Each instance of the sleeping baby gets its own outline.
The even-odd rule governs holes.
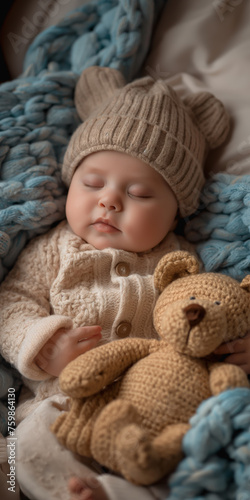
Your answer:
[[[194,94],[181,101],[173,89],[162,80],[145,77],[127,84],[119,71],[109,68],[91,67],[82,72],[76,88],[75,99],[77,111],[83,121],[72,136],[64,158],[62,177],[68,189],[65,220],[44,235],[38,237],[28,244],[0,288],[1,313],[0,326],[1,354],[18,369],[32,395],[18,407],[19,424],[17,428],[17,478],[24,493],[31,499],[101,499],[154,498],[154,488],[137,487],[116,476],[106,472],[97,464],[76,456],[61,446],[49,429],[50,425],[68,404],[68,399],[59,389],[58,376],[67,364],[81,354],[103,343],[130,336],[134,337],[157,338],[153,323],[153,311],[158,295],[153,282],[153,272],[161,257],[168,252],[179,249],[190,249],[190,245],[174,232],[178,217],[186,218],[197,209],[201,189],[204,183],[203,167],[208,151],[223,143],[229,130],[229,118],[221,102],[208,92]],[[166,487],[159,487],[158,498],[166,498]]]

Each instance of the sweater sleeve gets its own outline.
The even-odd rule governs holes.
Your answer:
[[[50,288],[58,272],[60,259],[57,242],[58,238],[58,231],[50,232],[31,241],[23,251],[14,267],[0,287],[0,302],[1,306],[0,323],[0,344],[1,354],[18,369],[21,374],[32,380],[42,380],[51,377],[38,367],[34,361],[35,357],[46,342],[61,328],[72,329],[72,320],[66,316],[52,314],[50,306]]]

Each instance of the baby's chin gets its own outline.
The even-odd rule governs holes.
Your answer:
[[[153,248],[159,244],[158,241],[155,245],[155,241],[148,241],[143,243],[142,241],[135,241],[135,239],[131,237],[130,238],[126,238],[124,233],[120,230],[119,234],[107,235],[103,233],[98,234],[84,234],[80,230],[77,235],[84,241],[98,250],[104,250],[110,248],[121,250],[133,253],[146,253],[152,251]],[[152,243],[152,245],[149,244]]]
[[[110,248],[116,249],[117,250],[121,250],[134,253],[139,253],[147,251],[148,250],[140,247],[142,246],[128,243],[113,241],[112,240],[112,239],[93,238],[89,238],[84,240],[85,241],[96,249],[99,250],[104,250]]]
[[[113,243],[102,244],[98,243],[94,244],[90,242],[87,242],[91,245],[98,250],[104,250],[110,248],[112,248],[118,250],[122,250],[127,252],[136,253],[146,253],[152,251],[152,247],[148,248],[141,247],[139,246],[125,245],[111,244]]]

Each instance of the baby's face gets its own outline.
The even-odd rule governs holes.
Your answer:
[[[141,252],[149,250],[157,245],[173,227],[177,210],[177,203],[174,193],[158,172],[140,160],[123,153],[112,151],[100,151],[87,156],[78,167],[74,175],[69,189],[66,206],[66,217],[73,232],[88,243],[101,250],[109,247],[134,252]]]

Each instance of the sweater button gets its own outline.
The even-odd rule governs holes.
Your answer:
[[[128,264],[124,262],[121,262],[117,264],[115,270],[116,268],[116,273],[120,276],[127,277],[130,273],[130,269]]]
[[[131,327],[132,328],[130,323],[126,322],[122,322],[117,326],[116,331],[116,333],[119,338],[123,338],[128,337],[131,331]]]

